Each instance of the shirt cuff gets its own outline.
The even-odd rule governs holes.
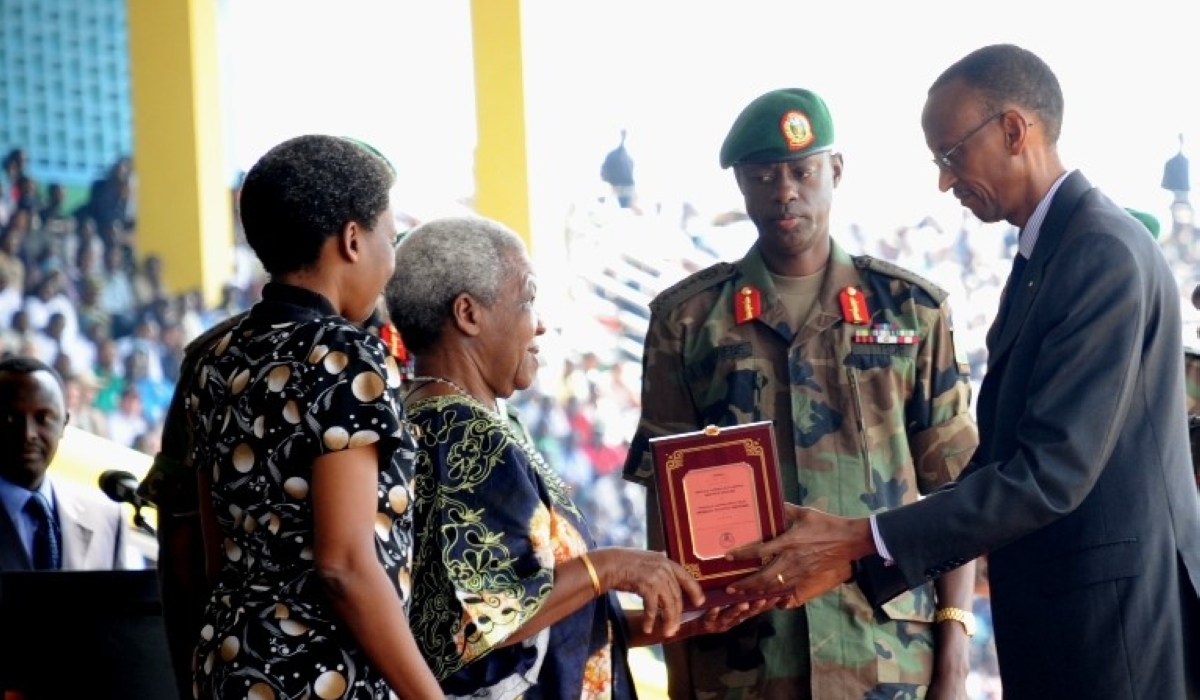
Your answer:
[[[871,531],[876,550],[879,555],[884,561],[886,565],[891,566],[895,563],[890,554],[882,537],[878,528],[876,516],[873,514],[869,517]]]

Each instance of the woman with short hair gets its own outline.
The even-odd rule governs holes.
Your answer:
[[[412,440],[397,393],[401,375],[380,339],[359,327],[372,313],[394,266],[395,223],[389,197],[395,174],[386,160],[354,141],[313,134],[292,139],[273,148],[250,169],[240,191],[240,213],[247,240],[271,278],[258,303],[207,349],[198,361],[186,393],[192,465],[198,472],[200,510],[212,594],[204,613],[195,663],[196,698],[292,698],[441,698],[442,694],[413,641],[404,609],[410,594]]]
[[[768,600],[709,610],[702,616],[684,623],[682,609],[704,603],[699,584],[683,567],[657,552],[617,547],[597,548],[565,482],[542,459],[515,413],[503,400],[533,384],[538,364],[538,338],[546,331],[535,309],[536,278],[522,241],[502,225],[483,218],[450,218],[427,222],[409,233],[397,249],[397,270],[384,293],[389,315],[414,358],[416,370],[405,404],[419,437],[415,485],[415,552],[412,621],[417,641],[448,696],[480,698],[626,698],[635,696],[625,653],[628,647],[728,628],[766,607]],[[611,591],[636,593],[644,602],[644,611],[622,611]]]

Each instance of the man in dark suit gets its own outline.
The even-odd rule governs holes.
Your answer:
[[[1041,59],[1020,47],[1001,45],[978,49],[947,69],[930,88],[921,122],[939,171],[939,183],[984,222],[1007,221],[1020,228],[1019,255],[988,339],[988,368],[976,408],[982,443],[958,482],[915,503],[869,518],[847,519],[789,505],[793,526],[779,539],[736,551],[738,558],[776,557],[736,589],[767,590],[781,578],[796,585],[793,605],[853,576],[875,604],[988,552],[995,636],[1005,697],[1025,699],[1066,698],[1150,700],[1200,698],[1200,500],[1192,480],[1184,399],[1181,315],[1174,277],[1158,247],[1137,221],[1062,163],[1056,150],[1064,104],[1057,78]],[[1136,141],[1136,125],[1131,119],[1127,136]]]

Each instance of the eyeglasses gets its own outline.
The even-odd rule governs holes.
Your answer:
[[[953,171],[955,167],[952,157],[967,141],[991,122],[996,119],[1003,116],[1006,113],[1002,111],[991,115],[986,118],[973,128],[964,136],[947,150],[934,156],[933,161],[942,171]]]

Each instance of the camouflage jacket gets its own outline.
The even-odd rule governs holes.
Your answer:
[[[862,516],[908,503],[956,478],[978,444],[978,432],[969,412],[968,366],[954,351],[949,309],[942,290],[908,271],[869,257],[851,257],[835,244],[814,308],[802,329],[789,328],[786,311],[756,246],[737,263],[719,263],[685,280],[655,298],[643,357],[642,416],[623,472],[628,480],[648,484],[654,475],[648,440],[653,437],[695,430],[709,424],[726,426],[761,420],[774,420],[785,500],[846,516]],[[929,680],[933,663],[931,622],[934,602],[930,585],[899,597],[886,606],[887,619],[876,618],[856,585],[845,585],[795,611],[771,611],[724,635],[687,639],[693,684],[699,698],[757,698],[807,695],[789,690],[803,681],[798,655],[809,654],[814,698],[917,697]],[[851,323],[842,304],[843,293],[852,287],[866,304],[865,323]],[[739,324],[736,307],[757,293],[761,312]]]

